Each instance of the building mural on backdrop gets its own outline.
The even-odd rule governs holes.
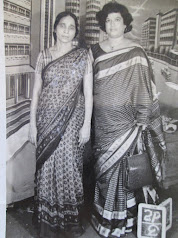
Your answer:
[[[33,3],[31,0],[10,0],[8,1],[4,0],[4,26],[5,48],[6,81],[6,110],[7,146],[7,160],[6,164],[7,184],[7,204],[24,199],[33,195],[34,191],[35,156],[35,147],[28,142],[28,137],[30,113],[30,107],[34,78],[34,71],[36,59],[39,52],[40,51],[53,44],[53,24],[55,16],[54,10],[55,8],[55,0],[47,0],[37,1]],[[33,31],[35,35],[34,38]]]
[[[31,42],[31,17],[32,13],[31,4],[31,0],[19,1],[10,0],[12,1],[4,1],[4,26],[5,48],[6,81],[6,93],[7,105],[6,109],[7,151],[7,203],[19,200],[21,197],[18,191],[26,197],[30,196],[32,192],[33,181],[28,180],[27,183],[23,181],[25,189],[21,191],[21,178],[20,174],[23,174],[23,169],[25,161],[21,160],[18,155],[21,150],[27,146],[28,127],[30,110],[30,101],[32,89],[32,83],[34,79],[34,70],[31,66],[30,62]],[[12,182],[16,180],[16,185]]]
[[[33,195],[35,164],[35,147],[28,142],[28,132],[30,113],[30,107],[34,78],[34,71],[37,57],[39,52],[54,44],[53,35],[53,25],[56,15],[63,10],[71,11],[76,15],[79,21],[80,30],[79,35],[75,43],[79,42],[83,46],[88,47],[106,38],[106,34],[100,31],[95,15],[102,7],[106,3],[111,0],[68,0],[64,1],[48,0],[4,0],[4,26],[5,48],[6,79],[7,119],[7,204],[24,199]],[[144,4],[147,4],[148,0],[143,1],[137,0],[121,0],[117,2],[127,5],[132,14],[135,19],[133,23],[133,33],[128,33],[126,36],[139,42],[146,51],[151,60],[153,66],[157,88],[159,92],[159,99],[165,115],[165,125],[168,130],[172,124],[175,132],[178,128],[174,123],[178,118],[178,106],[176,102],[178,101],[178,0],[172,0],[170,6],[157,11],[153,14],[151,8],[149,13],[143,15],[144,9]],[[141,18],[137,18],[139,10],[140,12]],[[155,4],[154,0],[150,0],[149,3]],[[169,114],[171,119],[167,118]],[[163,6],[165,1],[162,1]]]

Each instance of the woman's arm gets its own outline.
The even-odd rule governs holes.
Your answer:
[[[38,100],[41,92],[42,84],[41,74],[37,73],[35,73],[35,80],[33,90],[31,106],[30,113],[30,120],[29,137],[29,141],[36,146],[37,146],[37,142],[36,139],[37,135],[36,120],[36,113],[38,104]]]
[[[91,60],[89,55],[88,54],[87,66],[85,72],[85,74],[83,80],[83,87],[85,102],[85,112],[84,123],[79,133],[79,145],[82,145],[88,142],[90,138],[91,121],[93,105],[93,73]]]

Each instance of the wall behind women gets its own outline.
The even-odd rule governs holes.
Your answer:
[[[35,1],[33,0],[32,3],[32,10],[31,27],[31,65],[34,69],[35,68],[37,56],[38,56],[40,49],[40,27],[41,23],[40,8],[40,1]]]

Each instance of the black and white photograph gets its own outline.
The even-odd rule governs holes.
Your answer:
[[[2,149],[0,166],[2,182],[0,186],[0,211],[2,232],[0,238],[101,238],[178,238],[178,86],[178,0],[3,0],[0,21],[2,27],[0,45],[2,56],[0,63],[1,71],[0,124],[0,145]],[[139,210],[139,203],[144,215]],[[157,217],[163,212],[164,216]]]

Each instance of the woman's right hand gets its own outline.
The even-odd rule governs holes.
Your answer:
[[[144,131],[146,129],[147,125],[142,123],[137,123],[137,126],[142,127],[142,131]]]
[[[37,147],[37,130],[36,125],[32,124],[30,124],[29,130],[29,134],[28,138],[29,136],[29,141],[36,146],[34,147]]]

